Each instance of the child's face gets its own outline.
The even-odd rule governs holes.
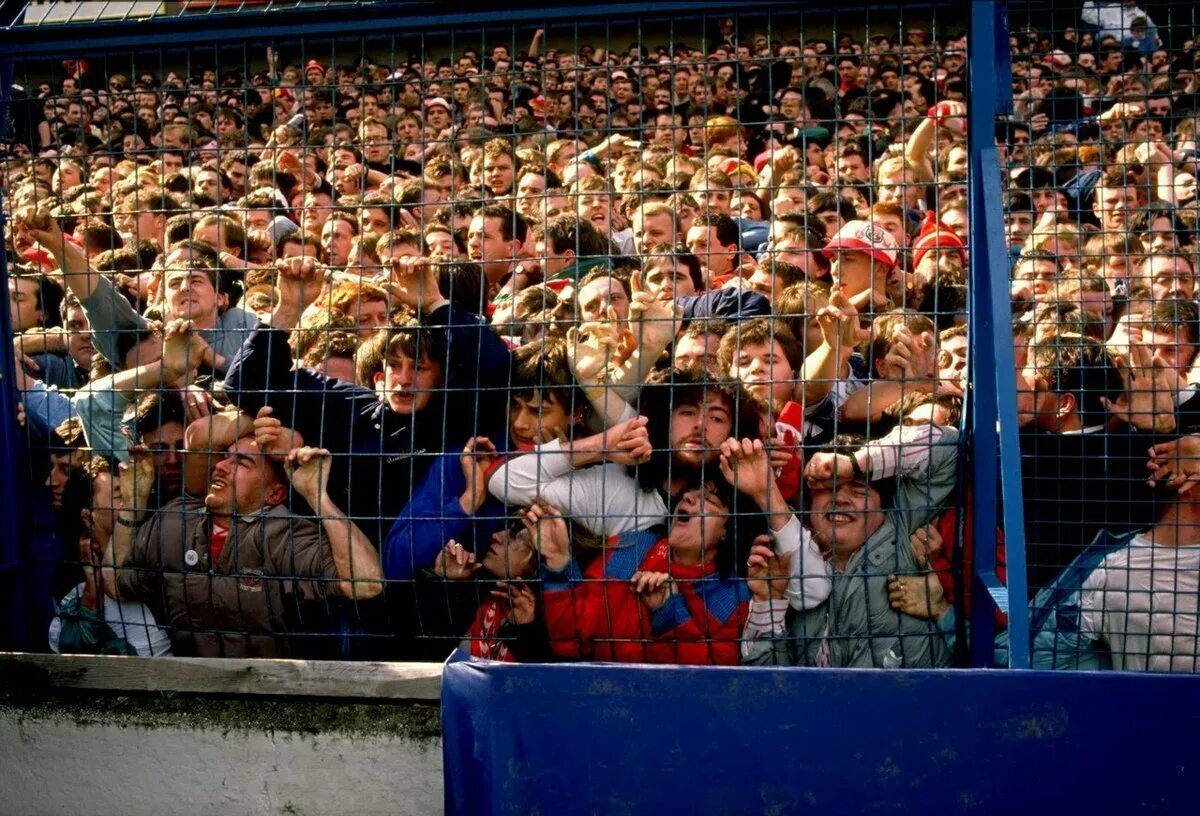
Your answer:
[[[524,396],[514,396],[510,404],[510,434],[512,442],[519,448],[529,448],[550,440],[566,437],[573,422],[567,407],[548,392],[534,393]]]
[[[506,579],[526,577],[533,574],[535,565],[534,552],[528,531],[523,529],[514,534],[507,531],[500,531],[493,534],[490,545],[480,562],[487,571],[499,578]]]

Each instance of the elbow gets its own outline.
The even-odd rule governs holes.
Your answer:
[[[375,598],[383,593],[385,584],[382,580],[374,579],[354,579],[338,582],[339,594],[353,600],[367,600]]]

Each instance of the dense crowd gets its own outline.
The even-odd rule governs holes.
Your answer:
[[[709,42],[601,47],[534,34],[527,48],[463,48],[438,61],[326,63],[268,52],[264,71],[123,72],[77,59],[25,94],[1,173],[14,352],[29,455],[24,555],[31,649],[146,655],[440,658],[455,644],[478,659],[939,668],[962,654],[971,606],[972,502],[962,434],[968,346],[967,44],[962,32],[908,23],[896,32],[779,41],[720,19]],[[1200,540],[1192,484],[1200,475],[1196,250],[1197,70],[1191,32],[1160,27],[1133,3],[1084,3],[1070,27],[1013,31],[1014,114],[995,125],[1008,245],[1032,620],[1038,666],[1195,671]]]

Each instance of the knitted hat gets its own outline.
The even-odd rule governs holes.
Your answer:
[[[961,258],[966,263],[966,248],[962,240],[945,225],[939,221],[935,213],[931,211],[926,213],[918,236],[913,244],[913,267],[917,268],[925,255],[930,251],[936,249],[956,250]]]
[[[823,254],[827,257],[831,257],[838,251],[857,251],[866,253],[879,262],[889,267],[894,266],[897,260],[898,246],[894,237],[886,230],[874,222],[859,220],[853,220],[845,223],[835,236],[823,249]]]
[[[304,72],[306,77],[310,71],[318,71],[323,75],[325,72],[325,68],[322,63],[315,59],[311,59],[306,63]]]

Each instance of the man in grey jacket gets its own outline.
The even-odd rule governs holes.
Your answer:
[[[831,448],[814,455],[807,464],[808,506],[806,520],[820,548],[834,566],[832,594],[828,600],[811,610],[790,610],[767,631],[761,630],[742,644],[743,662],[747,664],[893,668],[922,668],[946,666],[951,658],[943,637],[935,623],[900,613],[889,605],[888,576],[920,572],[909,543],[910,533],[939,513],[955,486],[958,433],[953,429],[927,424],[899,426],[881,440],[863,444],[860,438],[840,437]]]

